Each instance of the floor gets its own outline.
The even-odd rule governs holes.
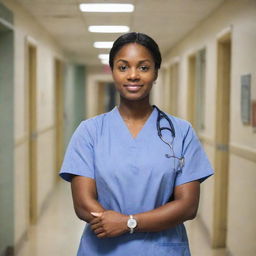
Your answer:
[[[78,247],[80,237],[82,233],[84,223],[76,218],[73,208],[69,185],[68,183],[60,182],[56,189],[49,205],[42,216],[37,226],[31,228],[28,239],[20,251],[17,256],[71,256],[76,255],[76,251]],[[192,256],[225,256],[225,250],[213,250],[211,249],[206,237],[201,230],[201,225],[197,219],[186,224],[190,240],[190,244]]]

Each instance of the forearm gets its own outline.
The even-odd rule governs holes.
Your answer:
[[[80,176],[74,176],[72,179],[71,185],[73,201],[75,211],[77,215],[80,219],[85,221],[89,223],[93,218],[93,217],[90,212],[102,212],[105,210],[102,206],[98,201],[95,180],[93,179]]]
[[[87,202],[85,203],[76,204],[76,206],[74,206],[76,214],[80,219],[86,221],[88,224],[94,218],[92,214],[91,216],[91,212],[101,212],[105,211],[105,210],[99,202],[95,199],[90,199],[85,201]]]
[[[174,226],[194,217],[196,213],[196,207],[193,207],[191,203],[185,200],[177,200],[172,202],[151,211],[133,215],[137,222],[137,226],[135,229],[136,232],[156,232],[164,230]],[[130,231],[127,225],[127,223],[129,216],[114,211],[106,210],[108,211],[94,213],[95,218],[90,222],[91,227],[94,232],[99,238],[112,237],[118,236],[122,234]],[[191,205],[191,207],[188,206]]]
[[[146,212],[133,215],[135,219],[136,218],[138,225],[136,228],[136,232],[155,232],[162,231],[182,223],[188,220],[193,219],[196,215],[197,210],[197,206],[191,205],[185,201],[181,200],[175,200],[153,210]]]
[[[200,183],[197,181],[193,181],[179,186],[175,187],[174,194],[174,201],[168,203],[153,210],[146,212],[137,214],[133,213],[134,218],[137,220],[137,226],[135,229],[136,232],[158,232],[172,227],[182,223],[187,220],[192,219],[196,216],[197,211],[199,202],[200,188]],[[127,223],[129,216],[113,211],[105,211],[102,213],[100,211],[95,214],[96,218],[90,222],[93,231],[99,238],[112,237],[118,236],[130,230],[127,227]]]

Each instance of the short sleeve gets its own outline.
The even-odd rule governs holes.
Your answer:
[[[213,169],[203,148],[200,142],[191,125],[190,124],[183,142],[183,156],[185,160],[185,164],[181,171],[177,175],[175,185],[177,186],[185,183],[193,181],[198,180],[202,182],[214,173]]]
[[[60,172],[60,176],[67,181],[71,181],[73,175],[86,176],[84,177],[94,178],[94,164],[92,136],[90,135],[88,127],[86,121],[83,121],[77,128],[72,136],[66,151],[63,162]]]

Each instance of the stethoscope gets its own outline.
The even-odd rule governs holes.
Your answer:
[[[174,152],[173,145],[174,140],[176,135],[175,133],[175,129],[173,124],[169,117],[162,111],[156,106],[154,104],[153,107],[157,109],[158,113],[157,119],[156,123],[157,131],[159,137],[165,144],[169,146],[171,153],[172,154],[166,154],[164,155],[168,158],[178,159],[178,163],[177,168],[174,160],[174,169],[178,170],[176,171],[181,171],[185,164],[185,159],[182,155],[182,157],[177,157]],[[162,132],[163,130],[167,130],[170,131],[171,135],[171,140],[169,141],[165,139],[164,138]],[[160,127],[160,124],[162,119],[164,119],[168,122],[169,126],[170,127]]]

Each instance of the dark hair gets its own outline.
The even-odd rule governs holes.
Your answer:
[[[113,65],[114,59],[119,50],[125,45],[131,43],[137,43],[147,48],[150,52],[151,53],[155,63],[155,68],[158,69],[160,68],[162,60],[161,55],[159,48],[157,44],[152,38],[145,34],[141,33],[134,32],[130,32],[130,33],[123,34],[123,35],[116,39],[110,51],[109,60],[109,64],[112,70],[113,70]]]

